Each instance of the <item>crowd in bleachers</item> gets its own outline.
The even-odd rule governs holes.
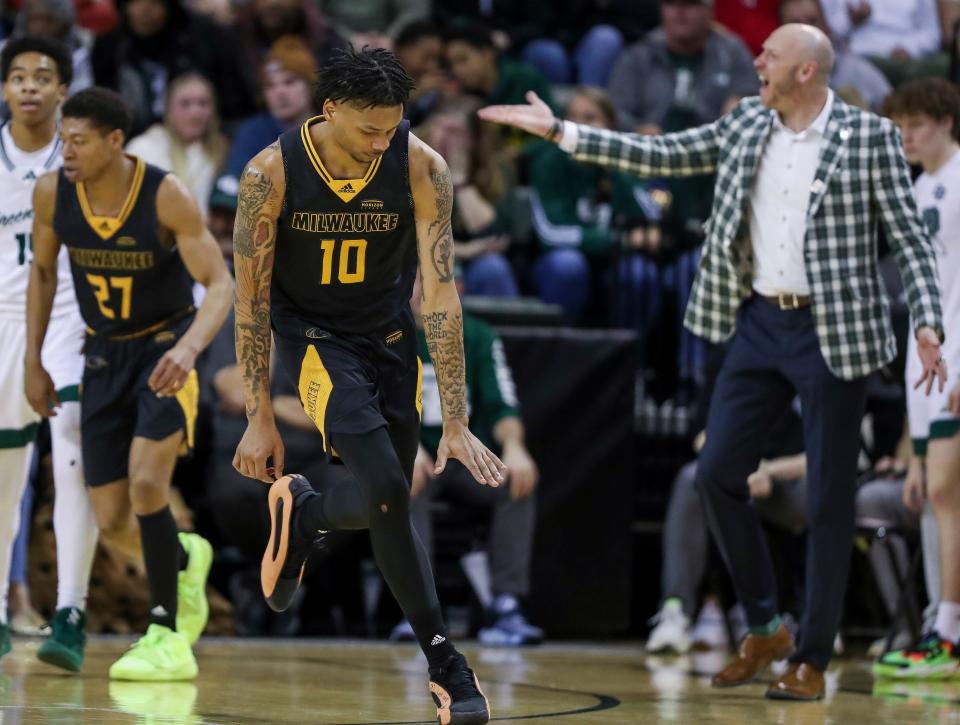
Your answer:
[[[45,34],[64,40],[74,52],[73,92],[95,84],[118,90],[133,110],[134,126],[127,150],[181,177],[203,209],[228,261],[232,262],[231,234],[241,173],[248,160],[282,133],[316,115],[310,84],[332,52],[349,44],[393,49],[418,86],[405,112],[415,133],[443,155],[450,168],[455,197],[454,230],[462,293],[469,297],[526,298],[548,319],[572,326],[626,328],[637,333],[640,378],[659,383],[644,390],[662,400],[692,401],[705,384],[709,349],[682,326],[682,316],[697,267],[713,193],[713,176],[647,179],[578,163],[554,145],[519,132],[479,121],[475,111],[483,105],[522,103],[532,91],[564,117],[580,124],[659,135],[714,121],[760,87],[752,61],[766,36],[782,22],[808,22],[831,34],[837,51],[831,86],[844,100],[879,112],[890,89],[906,79],[930,74],[959,79],[960,4],[954,0],[722,0],[484,0],[23,0],[6,4],[2,35]],[[215,542],[237,553],[218,585],[239,607],[235,627],[245,633],[293,633],[299,625],[296,616],[277,619],[261,605],[250,565],[259,555],[266,519],[239,524],[261,493],[232,470],[230,462],[244,426],[242,387],[234,360],[231,320],[204,360],[203,443],[178,478],[208,484],[182,486],[185,498]],[[666,524],[672,533],[702,531],[704,541],[665,541],[664,593],[681,601],[664,608],[660,619],[684,630],[669,643],[688,638],[706,559],[706,528],[690,490],[692,470],[682,470]],[[288,469],[301,468],[311,479],[342,475],[342,470],[309,472],[315,436],[298,407],[296,392],[277,382],[275,403],[287,445]],[[777,476],[756,482],[758,499],[775,499],[770,516],[790,531],[803,529],[802,515],[778,494]],[[876,445],[864,470],[902,476],[908,464],[891,446]],[[892,373],[877,399],[895,399],[892,429],[902,428],[903,395]],[[802,452],[785,443],[770,454],[777,458]],[[17,593],[10,602],[29,614],[29,599]]]

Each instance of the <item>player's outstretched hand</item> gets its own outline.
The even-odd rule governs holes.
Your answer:
[[[536,95],[535,91],[527,91],[526,96],[528,105],[497,105],[489,106],[479,109],[478,116],[484,120],[505,125],[514,126],[542,138],[551,128],[555,120],[553,112],[549,106]]]
[[[262,422],[251,420],[237,448],[233,461],[233,467],[243,475],[270,484],[283,475],[285,448],[275,422]],[[268,468],[267,461],[272,458],[273,466]]]
[[[168,397],[175,396],[185,384],[194,365],[198,352],[184,345],[177,344],[165,353],[157,364],[148,380],[148,386],[160,397]]]
[[[914,383],[914,390],[919,388],[926,382],[925,394],[930,395],[934,382],[938,382],[938,391],[942,392],[948,376],[947,366],[942,354],[942,347],[937,333],[931,327],[922,327],[916,332],[917,348],[923,367],[923,375]]]
[[[438,449],[434,473],[439,476],[444,469],[449,458],[454,458],[460,461],[480,484],[497,487],[506,479],[506,467],[499,458],[486,448],[469,430],[466,425],[459,422],[444,423],[442,436]]]
[[[52,379],[46,370],[40,365],[25,365],[25,395],[32,409],[39,415],[43,417],[55,417],[61,404]]]

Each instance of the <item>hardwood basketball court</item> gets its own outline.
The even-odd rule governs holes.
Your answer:
[[[92,638],[83,674],[75,676],[50,668],[34,659],[38,640],[16,639],[13,652],[0,660],[0,725],[138,724],[145,725],[399,725],[437,722],[426,688],[424,661],[414,645],[389,645],[342,641],[205,639],[196,648],[201,671],[195,683],[109,683],[106,669],[129,642],[119,638]],[[866,660],[840,659],[830,669],[827,701],[808,705],[764,700],[762,684],[729,690],[710,689],[707,676],[723,664],[725,654],[706,653],[677,658],[645,657],[639,645],[585,645],[555,644],[523,650],[465,648],[490,700],[495,722],[607,723],[746,724],[776,723],[780,725],[915,723],[960,723],[960,681],[903,686],[874,686]]]

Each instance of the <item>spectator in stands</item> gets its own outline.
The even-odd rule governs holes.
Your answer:
[[[878,470],[875,476],[859,488],[856,501],[856,516],[859,524],[886,528],[887,546],[891,547],[900,572],[906,572],[909,565],[909,555],[904,535],[920,533],[923,556],[925,586],[929,602],[923,614],[922,632],[930,632],[934,626],[940,596],[939,553],[938,531],[932,509],[924,504],[923,498],[914,495],[924,489],[924,469],[922,459],[909,454],[905,472],[898,460],[894,466]],[[902,592],[888,552],[875,539],[867,553],[887,613],[892,619],[896,614]],[[908,630],[900,629],[895,636],[892,649],[897,650],[914,644]],[[885,636],[875,641],[868,649],[868,656],[878,657],[884,650],[887,641]]]
[[[648,245],[658,247],[660,210],[647,190],[647,184],[635,177],[591,165],[579,164],[553,144],[542,143],[531,146],[528,152],[534,229],[543,249],[534,267],[533,278],[538,295],[546,302],[561,305],[568,319],[575,320],[586,303],[590,292],[593,267],[602,275],[610,272],[613,256],[619,246],[637,250]],[[566,119],[600,128],[616,128],[616,110],[609,96],[600,88],[581,87],[574,92],[568,104]]]
[[[69,0],[78,26],[92,34],[98,35],[106,33],[114,29],[120,19],[114,0]],[[8,14],[19,16],[28,3],[20,0],[8,0],[3,5]],[[31,30],[30,34],[44,34],[46,33],[36,30]],[[58,10],[58,17],[62,11]]]
[[[92,55],[95,84],[115,89],[123,96],[134,115],[133,134],[139,133],[163,118],[167,82],[186,71],[197,71],[210,79],[218,94],[218,106],[224,119],[238,119],[254,109],[254,87],[231,34],[208,18],[186,10],[179,0],[120,0],[121,22],[117,29],[96,39]]]
[[[714,0],[716,21],[741,38],[754,56],[759,55],[764,41],[779,26],[778,9],[782,0]]]
[[[244,121],[237,129],[222,173],[216,182],[210,205],[235,210],[240,176],[247,162],[262,149],[274,142],[283,131],[303,123],[315,113],[312,97],[312,87],[317,71],[316,61],[307,46],[298,36],[284,36],[276,42],[261,67],[260,80],[267,110]]]
[[[836,39],[847,44],[852,51],[873,61],[885,74],[894,86],[908,78],[923,75],[943,75],[946,71],[946,56],[940,54],[942,39],[937,0],[822,0],[826,20]]]
[[[150,163],[175,174],[187,185],[201,209],[207,209],[215,178],[226,156],[228,141],[219,131],[215,92],[209,81],[198,73],[187,73],[172,80],[167,88],[166,110],[163,123],[153,125],[145,132],[128,143],[126,150]]]
[[[346,41],[334,30],[323,16],[314,0],[251,0],[239,8],[237,21],[247,65],[252,69],[260,68],[274,43],[284,36],[293,35],[300,37],[307,45],[313,54],[317,64],[321,66],[327,61],[332,50],[346,46]]]
[[[878,112],[891,88],[885,76],[875,66],[843,44],[836,44],[835,49],[835,59],[830,81],[831,87],[847,101]],[[811,25],[818,28],[828,35],[832,35],[832,31],[827,25],[819,0],[783,0],[780,9],[782,23],[801,23]]]
[[[614,24],[585,25],[582,16],[572,15],[565,19],[572,24],[576,23],[577,27],[560,28],[546,37],[537,38],[526,45],[523,51],[523,60],[540,71],[550,83],[561,84],[575,83],[602,87],[606,86],[614,64],[624,46],[624,36]],[[555,13],[563,8],[554,7]]]
[[[480,122],[475,115],[476,103],[470,99],[461,99],[434,113],[424,131],[424,140],[447,160],[450,170],[455,199],[453,225],[456,257],[464,266],[465,294],[499,297],[518,297],[517,282],[512,268],[505,255],[510,243],[510,223],[509,204],[513,187],[512,168],[501,136],[493,126]]]
[[[540,643],[544,631],[527,623],[521,608],[521,600],[529,594],[531,557],[535,520],[535,489],[538,483],[538,469],[524,443],[524,427],[520,417],[515,387],[502,343],[490,326],[468,314],[464,315],[463,325],[467,394],[471,424],[480,440],[498,451],[509,470],[509,479],[497,488],[477,486],[467,469],[452,460],[438,477],[434,473],[436,454],[442,431],[441,401],[434,371],[420,324],[420,286],[417,282],[411,300],[418,326],[419,353],[423,366],[421,441],[413,473],[410,508],[413,525],[431,560],[433,551],[431,502],[440,499],[468,509],[482,508],[490,513],[489,557],[493,599],[489,609],[491,626],[480,630],[479,641],[484,644],[513,646]],[[413,630],[405,620],[395,628],[392,639],[414,640]]]
[[[610,79],[609,90],[621,113],[621,121],[630,129],[651,133],[680,129],[714,121],[741,97],[757,94],[759,83],[750,53],[740,39],[712,25],[712,0],[662,0],[662,26],[626,49],[615,65]]]
[[[347,38],[357,49],[366,46],[393,49],[393,42],[401,29],[411,22],[425,20],[430,16],[431,0],[319,0],[320,9],[342,37]]]
[[[527,92],[532,90],[550,106],[554,107],[553,96],[549,84],[539,71],[529,65],[512,60],[501,54],[495,45],[489,28],[478,25],[451,28],[446,37],[445,59],[453,75],[466,91],[479,97],[485,105],[523,103]],[[514,148],[518,148],[531,140],[528,135],[505,129],[499,130]]]
[[[25,0],[17,17],[12,36],[33,35],[51,37],[64,43],[71,49],[73,62],[73,77],[69,89],[71,94],[93,85],[93,71],[91,61],[91,52],[93,45],[93,34],[78,25],[75,7],[72,0]]]
[[[414,81],[415,86],[405,108],[405,116],[410,122],[412,127],[418,127],[435,110],[441,99],[441,91],[446,81],[446,75],[441,68],[444,50],[443,33],[437,26],[428,21],[417,20],[403,27],[398,33],[394,42],[394,51],[404,68]]]

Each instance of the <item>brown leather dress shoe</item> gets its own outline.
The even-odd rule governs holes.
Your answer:
[[[766,693],[767,698],[776,699],[810,701],[822,699],[825,691],[824,678],[823,672],[806,663],[791,664],[786,673],[769,687]]]
[[[752,682],[772,661],[788,658],[794,651],[794,642],[792,636],[782,623],[772,635],[747,635],[742,641],[737,655],[734,660],[712,678],[712,685],[716,687],[732,687]]]

